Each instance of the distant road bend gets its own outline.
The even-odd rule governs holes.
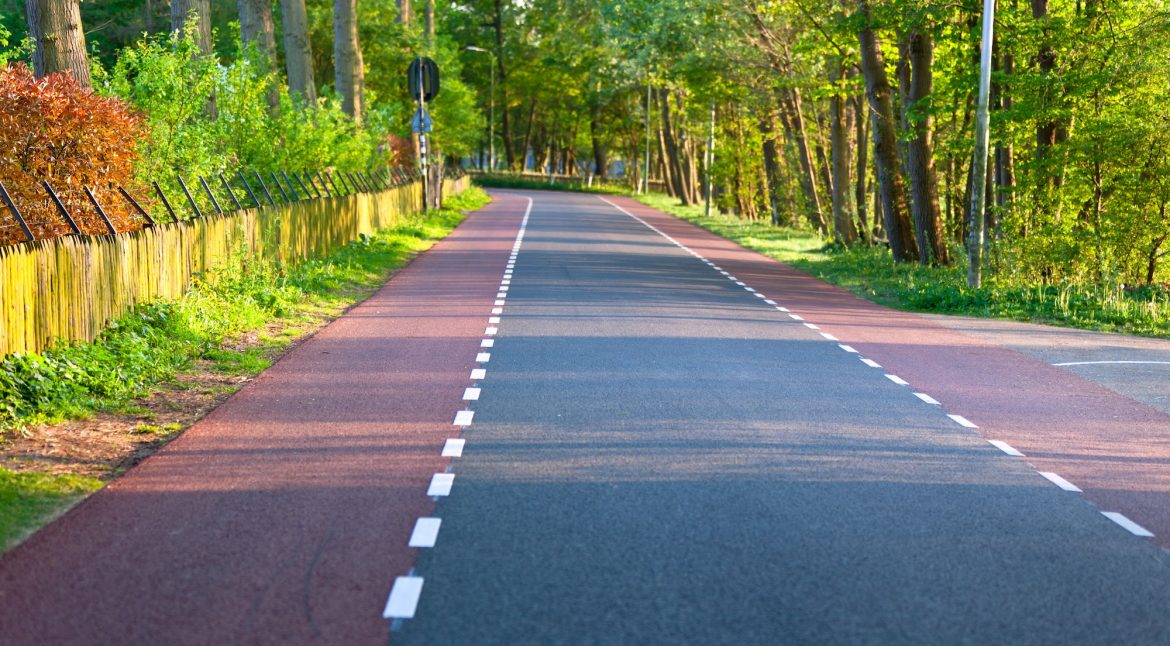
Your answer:
[[[382,643],[453,644],[646,643],[825,644],[1170,644],[1170,414],[1150,388],[1088,372],[1096,361],[1170,361],[1170,345],[1155,341],[1122,356],[1087,335],[1044,350],[1055,331],[930,318],[883,309],[624,197],[500,190],[495,200],[361,305],[294,351],[174,443],[0,560],[0,643]]]

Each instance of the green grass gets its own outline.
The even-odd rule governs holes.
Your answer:
[[[86,495],[101,487],[102,483],[95,479],[68,475],[60,476],[26,472],[19,473],[0,469],[0,554],[23,539],[36,528],[55,518]]]
[[[913,263],[894,263],[885,248],[869,247],[844,248],[828,243],[813,231],[773,226],[763,221],[749,221],[721,215],[703,218],[701,206],[683,207],[665,195],[636,196],[642,202],[696,224],[708,230],[873,301],[903,310],[1029,321],[1085,329],[1170,338],[1170,291],[1156,287],[1128,290],[1118,286],[1075,284],[1027,284],[992,274],[986,277],[982,287],[974,290],[966,285],[965,265],[961,261],[947,267],[926,267]]]
[[[609,182],[603,184],[595,179],[594,186],[589,186],[584,178],[567,181],[560,181],[550,182],[545,179],[506,174],[481,175],[472,176],[473,183],[478,186],[492,188],[504,188],[538,190],[553,190],[575,192],[608,194],[631,195],[631,190],[624,184]]]

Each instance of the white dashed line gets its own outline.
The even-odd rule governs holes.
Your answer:
[[[793,313],[789,313],[790,318],[794,319],[792,320],[803,321],[803,317]]]
[[[496,295],[496,299],[505,299],[507,296],[507,292],[503,292],[501,291]]]
[[[467,426],[471,424],[473,419],[474,413],[473,411],[465,410],[457,412],[452,425],[459,426]]]
[[[752,294],[760,299],[764,298],[764,295],[757,292],[756,292]]]
[[[490,348],[494,347],[494,339],[482,339],[481,342],[480,347],[485,348]]]
[[[948,417],[960,425],[969,428],[978,428],[978,426],[973,423],[962,416],[953,414],[948,414]]]
[[[506,286],[502,286],[498,288],[498,291],[506,294],[510,289],[510,287]]]
[[[445,496],[449,495],[452,487],[455,475],[451,473],[434,473],[427,491],[427,496]]]
[[[832,341],[839,341],[839,339],[833,335],[828,333],[823,332],[822,331],[821,336],[827,340]]]
[[[1039,472],[1039,474],[1063,490],[1071,492],[1082,493],[1082,489],[1055,473],[1049,472]]]
[[[501,285],[509,286],[511,282],[511,280],[509,279],[504,279],[501,281]]]
[[[502,314],[503,310],[502,307],[495,307],[491,309],[491,314],[496,315]]]
[[[484,334],[487,336],[491,336],[495,335],[498,331],[498,327],[487,327],[485,330]]]
[[[476,381],[481,380],[486,378],[486,369],[479,368],[471,370],[469,379]]]
[[[489,362],[491,355],[490,353],[478,353],[476,356],[476,363],[484,363]]]
[[[491,316],[493,317],[489,317],[488,322],[490,324],[498,324],[502,321],[501,320],[499,316]]]
[[[988,440],[988,442],[1008,455],[1015,457],[1026,457],[1023,453],[1019,451],[1006,442],[998,440]]]
[[[846,352],[856,354],[857,350],[852,347],[848,345],[842,344],[838,344],[839,348]]]
[[[741,281],[737,280],[733,281],[739,286],[747,286]]]
[[[881,368],[882,366],[876,362],[870,359],[864,357],[860,360],[868,366],[874,368]]]
[[[481,389],[477,387],[467,387],[463,395],[463,399],[466,401],[477,401],[479,398],[481,393]]]
[[[910,384],[896,375],[890,374],[886,374],[885,377],[890,380],[896,384],[903,386],[907,386]]]
[[[756,290],[750,287],[745,286],[745,290],[749,292],[755,293],[756,291]]]
[[[401,576],[396,578],[383,613],[383,618],[390,619],[409,619],[414,617],[424,580],[422,577],[406,576]]]
[[[776,310],[783,312],[787,312],[791,311],[787,308],[782,306],[776,306]]]
[[[805,322],[804,325],[806,328],[814,330],[819,330],[819,327],[816,325],[811,323]]]
[[[448,438],[445,443],[441,453],[441,457],[461,457],[465,444],[465,439],[459,438]]]
[[[423,548],[430,548],[434,547],[441,524],[441,519],[430,517],[420,517],[417,520],[408,543],[408,547]]]
[[[774,306],[778,304],[773,300],[769,299],[765,299],[765,303],[769,305]]]
[[[1128,531],[1136,536],[1143,537],[1154,537],[1153,533],[1129,519],[1119,512],[1104,512],[1103,510],[1102,514]]]
[[[941,403],[932,397],[925,393],[915,392],[914,395],[924,402],[928,404],[935,405],[941,405]]]
[[[501,298],[494,301],[494,305],[497,306],[502,306],[506,304],[506,301],[502,298]]]

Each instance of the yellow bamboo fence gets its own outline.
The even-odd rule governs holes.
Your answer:
[[[0,356],[17,353],[40,352],[63,340],[92,341],[112,321],[136,305],[158,299],[177,299],[190,288],[193,276],[213,271],[234,255],[242,253],[250,257],[275,257],[290,263],[327,254],[365,234],[401,223],[403,218],[422,209],[422,188],[419,182],[382,191],[269,206],[151,227],[119,235],[66,237],[0,248]],[[467,176],[444,182],[443,195],[453,195],[468,187]]]

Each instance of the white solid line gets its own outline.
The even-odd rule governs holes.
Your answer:
[[[489,317],[488,322],[490,324],[499,324],[501,320],[499,316],[491,316],[493,317]]]
[[[800,316],[796,314],[790,313],[789,316],[793,319],[799,321],[804,321],[803,317]]]
[[[847,352],[856,354],[857,350],[852,347],[848,345],[842,344],[838,344],[839,348]]]
[[[821,336],[830,341],[839,341],[839,339],[833,335],[828,333],[822,332],[821,331]]]
[[[896,384],[904,386],[910,385],[906,381],[895,375],[891,374],[886,374],[885,377],[889,379]]]
[[[389,619],[409,619],[414,617],[424,580],[422,577],[414,577],[402,576],[396,578],[385,607],[382,618]]]
[[[478,368],[476,369],[472,369],[469,378],[476,381],[481,380],[486,378],[486,369]]]
[[[807,322],[806,321],[803,325],[808,328],[814,330],[819,330],[819,328],[817,325]]]
[[[453,424],[454,426],[467,426],[471,424],[473,419],[474,413],[475,412],[467,410],[457,411]]]
[[[775,306],[778,304],[773,300],[769,299],[765,299],[765,303],[769,305]]]
[[[502,307],[495,307],[491,310],[491,314],[497,315],[502,313],[503,310]]]
[[[490,353],[477,353],[476,360],[477,363],[484,363],[489,362],[491,355]]]
[[[1154,537],[1153,533],[1129,519],[1119,512],[1104,512],[1103,510],[1102,514],[1136,536],[1143,537]]]
[[[494,346],[494,339],[485,339],[481,341],[480,346],[484,348],[490,348]]]
[[[484,334],[488,336],[490,336],[494,335],[498,332],[498,328],[496,327],[487,327],[485,330]]]
[[[941,403],[932,397],[925,393],[915,392],[914,395],[924,402],[929,404],[936,405],[941,405]]]
[[[465,389],[463,397],[464,401],[474,401],[478,400],[481,392],[481,389],[477,387],[469,387]]]
[[[969,428],[978,428],[978,426],[973,423],[962,416],[954,414],[948,414],[948,417],[960,425]]]
[[[441,524],[441,519],[430,517],[420,517],[417,520],[408,543],[408,547],[425,548],[429,548],[434,547],[439,529]]]
[[[461,457],[465,444],[466,439],[460,438],[448,438],[445,443],[441,453],[441,457]]]
[[[1055,473],[1049,472],[1038,472],[1045,478],[1063,490],[1077,493],[1081,493],[1082,489]]]
[[[866,358],[861,358],[861,361],[870,367],[877,368],[881,368],[882,366],[876,362],[870,359]]]
[[[988,440],[988,442],[1008,455],[1016,457],[1026,457],[1023,453],[1019,451],[1006,442],[998,440]]]
[[[455,475],[452,473],[434,473],[427,492],[427,496],[446,496],[450,493]]]

